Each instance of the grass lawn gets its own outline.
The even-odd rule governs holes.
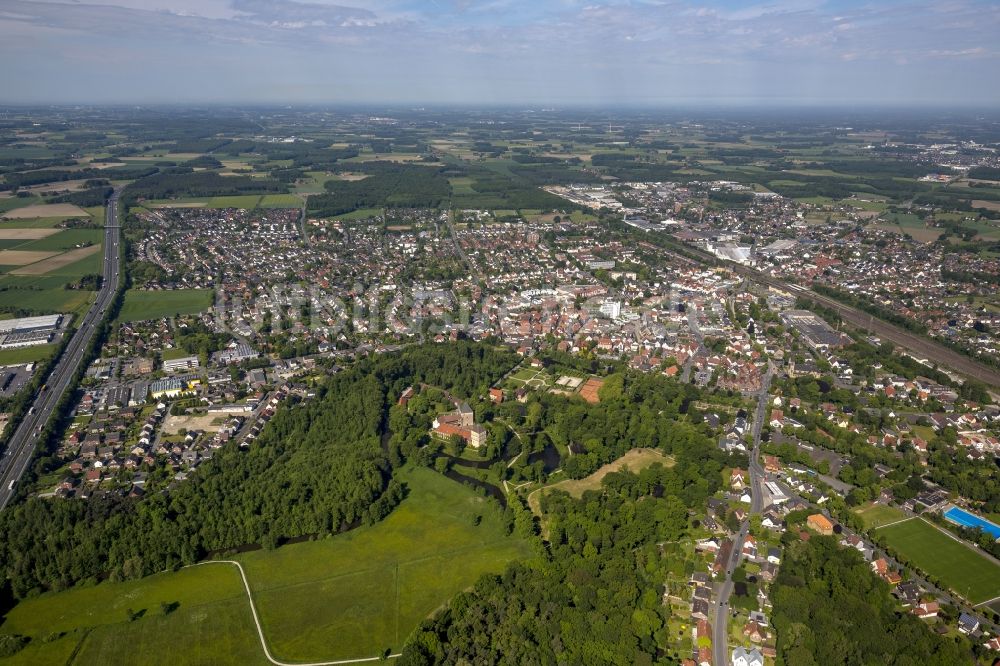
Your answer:
[[[8,288],[0,292],[0,306],[7,306],[15,308],[21,308],[40,313],[74,313],[78,315],[84,312],[95,297],[95,291],[67,290],[61,287],[66,282],[66,278],[60,276],[50,277],[4,276],[0,279],[0,285]],[[29,284],[38,282],[40,289],[27,288]],[[53,282],[57,282],[59,286],[49,286]]]
[[[398,650],[415,626],[462,589],[472,586],[483,573],[500,572],[508,561],[529,555],[528,544],[507,535],[495,506],[463,486],[425,468],[407,469],[398,476],[409,487],[409,496],[387,519],[371,527],[364,527],[333,538],[278,549],[272,553],[256,552],[240,556],[250,580],[266,634],[277,659],[293,661],[309,661],[373,656],[388,648]],[[478,527],[472,523],[479,514],[483,519]]]
[[[582,479],[568,479],[539,489],[531,493],[528,498],[528,503],[533,512],[541,516],[541,495],[554,489],[562,490],[577,498],[581,497],[586,490],[599,490],[603,479],[607,474],[627,468],[633,472],[637,472],[656,463],[660,463],[668,467],[674,464],[673,458],[655,449],[641,448],[635,448],[625,453],[622,457],[603,466],[592,474]]]
[[[239,555],[248,577],[267,641],[276,659],[297,662],[373,657],[390,647],[397,651],[419,622],[487,572],[500,572],[508,561],[531,555],[528,543],[507,535],[497,507],[463,486],[423,467],[398,471],[398,478],[408,486],[408,497],[384,521],[334,537]],[[0,632],[32,636],[32,642],[13,659],[0,659],[0,664],[165,664],[267,664],[253,626],[249,605],[236,568],[225,564],[209,564],[123,583],[107,583],[46,594],[20,603],[8,613]],[[133,622],[127,620],[127,609],[144,614]],[[178,604],[173,612],[163,614],[161,603]],[[68,658],[78,648],[76,660]]]
[[[209,308],[213,301],[213,291],[208,289],[187,289],[158,291],[131,289],[126,292],[125,299],[118,317],[120,322],[139,321],[173,316],[177,314],[197,314]]]
[[[12,659],[0,660],[0,664],[67,664],[74,650],[80,650],[74,664],[131,664],[141,654],[143,663],[209,664],[216,663],[266,664],[253,627],[249,606],[237,572],[233,566],[211,565],[152,576],[141,580],[115,584],[109,583],[41,596],[21,603],[8,614],[0,632],[32,636],[32,642]],[[164,616],[160,603],[178,604],[176,610]],[[143,614],[138,620],[128,622],[127,609]],[[183,649],[178,649],[177,636],[185,636]],[[46,643],[46,637],[64,634],[61,638]]]
[[[925,572],[941,580],[955,592],[975,604],[1000,596],[1000,568],[982,555],[947,535],[924,520],[918,518],[877,530],[875,534],[880,537],[884,537],[890,546]]]
[[[0,366],[5,365],[16,365],[45,360],[53,354],[56,348],[56,344],[45,344],[26,347],[0,350]]]
[[[173,360],[186,357],[191,356],[191,353],[180,347],[174,347],[176,348],[165,349],[160,353],[163,361]]]
[[[901,510],[893,507],[877,504],[873,504],[855,511],[861,517],[866,529],[876,528],[906,518],[906,514]]]
[[[273,194],[271,195],[264,195],[261,199],[258,205],[263,208],[298,208],[302,206],[302,198],[293,194]]]
[[[251,209],[256,208],[261,198],[261,195],[239,195],[237,196],[222,196],[212,197],[208,203],[208,207],[213,208],[234,208]]]

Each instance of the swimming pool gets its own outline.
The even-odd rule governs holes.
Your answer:
[[[953,506],[942,515],[948,520],[963,527],[978,528],[992,535],[995,539],[1000,537],[1000,526],[997,525],[979,516]]]

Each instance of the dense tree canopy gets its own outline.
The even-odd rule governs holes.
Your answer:
[[[824,664],[917,664],[949,666],[971,662],[969,646],[962,641],[941,637],[930,631],[914,616],[899,612],[885,582],[875,576],[856,550],[839,547],[832,537],[814,537],[806,542],[789,537],[778,579],[772,589],[774,608],[772,620],[778,636],[779,659],[788,665],[805,666]]]
[[[381,520],[402,497],[405,490],[392,480],[392,467],[380,444],[387,408],[408,384],[425,381],[465,396],[481,391],[515,364],[512,353],[463,342],[455,345],[417,347],[392,356],[364,360],[331,378],[310,403],[284,406],[252,445],[245,450],[229,444],[200,466],[191,478],[165,493],[137,500],[110,494],[88,500],[53,501],[34,497],[0,514],[0,570],[17,598],[37,588],[58,588],[105,574],[129,579],[198,560],[209,553],[252,544],[272,545],[290,537],[337,532],[359,522]]]

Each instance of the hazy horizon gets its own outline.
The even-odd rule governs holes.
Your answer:
[[[718,1],[617,2],[561,0],[531,4],[507,1],[379,0],[364,3],[280,0],[104,0],[104,4],[45,0],[4,0],[0,5],[0,53],[12,64],[0,72],[0,104],[171,104],[525,106],[648,108],[693,107],[861,107],[994,108],[1000,105],[1000,6],[985,0],[858,2],[754,2]]]

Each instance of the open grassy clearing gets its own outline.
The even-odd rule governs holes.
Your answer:
[[[866,529],[877,528],[890,523],[905,519],[906,515],[902,510],[889,506],[878,504],[872,504],[866,507],[854,510],[861,517]]]
[[[81,314],[88,308],[96,293],[89,291],[63,289],[61,285],[66,280],[62,277],[50,278],[45,277],[33,278],[18,276],[4,276],[0,281],[0,286],[9,287],[0,291],[0,306],[24,309],[34,312],[45,313],[70,313]],[[53,287],[28,288],[35,279],[43,282],[55,280],[61,286]]]
[[[182,663],[233,663],[266,664],[254,631],[249,606],[237,571],[231,566],[218,565],[191,568],[124,583],[107,583],[41,596],[19,604],[6,617],[0,632],[32,636],[32,642],[12,659],[0,660],[0,664],[66,664],[74,650],[80,650],[74,664],[124,664],[145,663],[153,664]],[[163,614],[162,603],[178,605],[171,613]],[[127,616],[129,608],[142,616],[130,622]],[[184,636],[184,650],[177,650],[177,636]],[[46,637],[64,635],[48,643]]]
[[[208,289],[188,289],[155,291],[149,290],[129,289],[125,295],[125,299],[118,317],[119,322],[140,321],[183,314],[197,314],[210,307],[213,300],[213,291]]]
[[[409,497],[383,522],[328,539],[279,549],[273,553],[256,552],[241,556],[258,603],[262,622],[277,658],[298,661],[372,656],[389,648],[398,649],[415,626],[459,591],[472,585],[484,573],[501,571],[507,561],[529,555],[528,544],[507,535],[496,506],[463,486],[423,467],[405,470],[398,477],[409,486]],[[476,515],[483,518],[478,526],[473,525]]]
[[[273,194],[269,195],[264,195],[260,200],[258,206],[262,208],[298,208],[302,206],[303,202],[301,197],[293,194]]]
[[[637,448],[629,451],[616,460],[603,466],[592,474],[582,479],[568,479],[539,489],[531,493],[528,498],[528,503],[532,511],[537,515],[541,515],[540,503],[542,494],[558,489],[564,491],[577,498],[582,497],[583,493],[589,490],[599,490],[604,477],[610,473],[620,471],[627,468],[633,473],[659,462],[668,467],[674,464],[673,458],[655,449],[643,448]]]
[[[261,195],[239,195],[235,196],[217,196],[209,199],[208,204],[208,208],[233,208],[252,209],[257,207],[261,199]]]
[[[508,561],[531,554],[527,543],[508,535],[497,507],[465,487],[426,468],[408,468],[398,473],[409,489],[408,497],[382,522],[330,538],[240,555],[271,651],[277,659],[295,662],[374,657],[388,648],[398,649],[418,623],[463,589],[471,586],[483,573],[501,571]],[[0,660],[0,664],[63,664],[79,644],[78,664],[133,664],[169,664],[266,663],[253,627],[249,604],[234,566],[209,564],[124,583],[108,583],[44,595],[21,603],[8,614],[0,632],[32,636],[35,640],[13,660]],[[128,621],[127,611],[145,612],[135,621]],[[63,636],[45,644],[43,637],[64,632]],[[162,604],[178,604],[172,612],[163,613]]]
[[[970,547],[946,534],[920,517],[876,530],[874,535],[885,539],[892,548],[925,572],[940,580],[952,590],[975,604],[1000,596],[1000,567]]]
[[[9,365],[17,365],[44,360],[48,358],[56,351],[56,344],[45,344],[26,347],[0,350],[0,366]]]

